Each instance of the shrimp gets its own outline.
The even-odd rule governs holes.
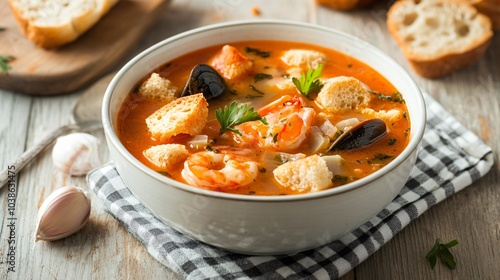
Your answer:
[[[249,149],[237,149],[225,147],[213,147],[213,151],[204,151],[191,154],[184,163],[184,167],[181,173],[183,178],[190,184],[199,187],[215,190],[230,190],[238,187],[247,185],[255,181],[259,171],[259,164],[249,156],[254,152]]]
[[[260,145],[264,147],[282,151],[289,151],[298,148],[307,137],[308,133],[312,126],[314,120],[315,112],[313,108],[303,107],[304,102],[300,96],[285,95],[258,110],[259,116],[267,119],[268,126],[259,121],[241,124],[238,128],[242,134],[242,138],[241,142],[245,142],[258,141]]]

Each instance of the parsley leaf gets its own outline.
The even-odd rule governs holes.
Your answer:
[[[216,110],[216,117],[220,124],[221,128],[219,133],[222,134],[227,130],[231,131],[239,135],[242,135],[240,131],[234,128],[234,126],[247,122],[252,121],[259,120],[266,124],[267,124],[266,119],[259,116],[257,112],[255,112],[253,107],[248,108],[248,104],[244,104],[238,107],[238,102],[234,101],[228,106],[230,107],[226,106],[222,109],[220,108]]]
[[[10,61],[14,59],[14,57],[9,55],[0,55],[0,68],[1,72],[5,75],[7,75],[8,70],[12,68],[11,67],[8,63]]]
[[[300,79],[300,80],[294,77],[293,76],[292,81],[299,91],[302,94],[306,96],[313,92],[321,90],[321,88],[324,86],[318,78],[322,76],[321,70],[322,72],[323,65],[320,64],[316,69],[308,69],[308,70],[306,74],[302,73]]]
[[[445,244],[441,244],[440,238],[437,238],[434,245],[430,251],[429,251],[425,257],[430,263],[433,270],[437,262],[437,257],[446,265],[451,269],[456,269],[456,262],[454,257],[448,249],[457,245],[459,241],[453,240]]]

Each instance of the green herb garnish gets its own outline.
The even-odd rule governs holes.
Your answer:
[[[332,177],[332,182],[337,183],[339,185],[343,185],[347,183],[349,179],[349,177],[340,175],[334,175],[333,179]]]
[[[262,51],[258,49],[249,47],[245,47],[245,51],[249,53],[254,53],[259,56],[263,58],[266,58],[270,56],[270,52],[268,51]]]
[[[248,104],[244,104],[238,107],[238,102],[234,101],[228,106],[230,107],[226,106],[222,109],[220,108],[216,110],[216,117],[219,122],[221,126],[220,133],[221,134],[228,130],[233,132],[239,135],[242,135],[240,131],[233,127],[246,122],[252,121],[259,120],[266,124],[267,124],[266,119],[259,116],[257,112],[255,112],[253,107],[248,108]]]
[[[250,99],[250,100],[258,98],[262,98],[264,96],[260,95],[255,95],[249,94],[245,96],[246,99]]]
[[[262,80],[267,79],[273,79],[273,76],[269,74],[263,73],[256,73],[254,76],[254,83],[256,83]]]
[[[273,143],[277,143],[278,139],[278,133],[277,133],[273,135],[272,141]]]
[[[323,85],[319,79],[322,75],[321,70],[322,72],[323,65],[320,64],[316,69],[308,69],[308,70],[306,74],[302,73],[300,79],[300,80],[294,77],[293,76],[292,81],[299,91],[302,94],[306,96],[313,92],[321,90],[321,89]]]
[[[430,263],[432,269],[434,269],[438,258],[446,265],[451,269],[456,269],[456,263],[454,257],[448,249],[457,245],[459,241],[453,240],[445,244],[441,244],[440,238],[437,238],[434,245],[430,251],[429,251],[425,257]]]
[[[168,177],[172,177],[168,172],[164,171],[156,171],[160,174]]]
[[[12,68],[11,67],[8,63],[10,61],[14,59],[14,57],[9,55],[0,55],[0,69],[4,75],[7,75],[8,70]]]
[[[385,100],[396,102],[399,103],[404,103],[405,101],[401,93],[399,92],[395,92],[394,94],[390,95],[388,95],[373,91],[371,91],[371,93],[376,95],[378,99]]]
[[[262,94],[260,95],[265,95],[265,93],[257,89],[254,85],[250,84],[249,87],[250,89],[257,93]]]
[[[382,164],[387,162],[393,159],[395,157],[393,156],[382,153],[378,153],[374,155],[374,157],[369,160],[368,161],[369,164]]]
[[[389,143],[388,143],[390,146],[394,144],[395,144],[396,140],[395,138],[390,138],[389,141]]]
[[[5,31],[7,29],[4,27],[0,27],[0,32]]]

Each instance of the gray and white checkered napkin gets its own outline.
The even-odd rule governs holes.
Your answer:
[[[432,206],[466,187],[489,171],[493,163],[492,150],[475,135],[464,127],[429,96],[425,95],[428,112],[427,128],[423,140],[423,147],[418,156],[416,164],[405,186],[396,198],[379,213],[366,223],[338,240],[318,248],[290,255],[264,256],[247,256],[228,252],[194,240],[176,231],[163,223],[137,200],[124,184],[112,163],[108,164],[89,173],[87,180],[89,185],[103,202],[110,213],[134,236],[146,247],[151,255],[184,278],[195,279],[205,278],[240,279],[254,278],[269,279],[334,279],[343,275],[366,259],[388,241],[403,228]]]

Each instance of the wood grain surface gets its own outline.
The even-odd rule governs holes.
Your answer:
[[[193,0],[173,0],[168,12],[164,13],[127,58],[119,62],[122,66],[130,56],[167,37],[186,30],[212,23],[240,19],[270,18],[306,21],[341,30],[364,39],[382,50],[406,68],[422,89],[430,94],[461,122],[494,149],[495,165],[486,176],[422,214],[379,250],[342,278],[342,280],[403,279],[415,280],[428,279],[500,279],[500,166],[498,162],[500,146],[500,58],[500,36],[496,34],[486,56],[473,66],[439,80],[430,80],[419,77],[411,68],[385,27],[386,4],[380,4],[368,10],[340,12],[316,5],[313,0],[217,0],[213,1]],[[178,275],[155,260],[139,242],[105,211],[100,200],[89,190],[93,205],[90,223],[79,233],[57,242],[41,242],[34,246],[33,240],[37,210],[44,199],[55,189],[64,185],[75,185],[88,190],[84,177],[71,177],[57,171],[52,164],[50,147],[23,171],[17,174],[16,229],[16,272],[7,272],[6,256],[8,251],[9,222],[5,216],[0,219],[0,279],[181,279]],[[72,106],[81,92],[49,97],[21,95],[14,91],[0,90],[0,167],[4,168],[28,147],[40,140],[47,132],[69,121]],[[452,249],[457,261],[457,268],[453,271],[439,263],[433,271],[424,257],[437,236],[446,241],[456,239],[461,243]],[[7,188],[0,190],[0,214],[7,210]],[[108,158],[106,146],[100,152],[104,163]],[[97,131],[92,133],[104,141],[103,132]],[[253,6],[260,10],[259,17],[252,13]]]
[[[0,33],[0,55],[10,55],[14,57],[10,64],[12,68],[7,75],[0,75],[0,88],[22,93],[36,95],[46,95],[63,94],[75,91],[87,85],[116,65],[133,48],[159,16],[165,13],[170,0],[128,1],[121,1],[94,26],[75,41],[61,48],[48,50],[37,47],[24,36],[18,27],[8,5],[7,0],[0,0],[0,26],[6,29]]]

